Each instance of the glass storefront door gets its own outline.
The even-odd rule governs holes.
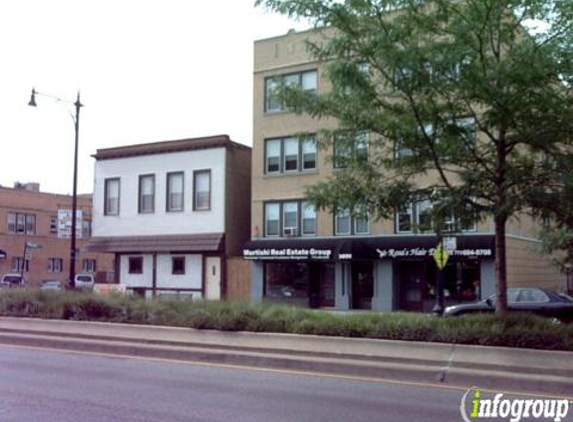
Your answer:
[[[351,298],[352,309],[372,309],[373,283],[374,285],[373,268],[373,264],[370,260],[366,262],[353,262],[352,265],[352,300]]]

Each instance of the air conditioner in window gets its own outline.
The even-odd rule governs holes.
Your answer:
[[[292,236],[296,236],[297,232],[297,229],[294,227],[287,227],[289,228],[284,228],[283,231],[284,236],[288,237]]]

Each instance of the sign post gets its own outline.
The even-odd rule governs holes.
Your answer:
[[[20,271],[21,278],[22,282],[24,279],[24,273],[26,261],[28,257],[29,256],[31,260],[31,254],[28,254],[27,251],[29,249],[40,249],[42,246],[39,244],[31,242],[26,241],[24,245],[24,249],[22,255],[22,259]]]
[[[440,241],[434,252],[433,257],[437,265],[438,270],[437,273],[436,286],[435,293],[436,301],[432,311],[435,314],[441,316],[444,310],[444,300],[443,271],[449,259],[450,254]]]

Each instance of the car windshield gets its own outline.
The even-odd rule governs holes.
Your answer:
[[[513,303],[517,302],[517,298],[519,293],[519,289],[511,288],[510,287],[507,291],[507,299],[508,303]],[[495,303],[497,295],[495,294],[488,297],[488,300]]]
[[[79,281],[91,282],[92,280],[93,279],[89,276],[78,276],[77,279]]]
[[[559,293],[559,296],[566,300],[566,301],[573,302],[573,297],[567,294],[563,293]]]
[[[46,281],[42,284],[45,286],[59,286],[60,284],[60,282],[58,281]]]
[[[12,283],[12,284],[16,283],[20,283],[21,277],[17,276],[6,276],[3,278],[3,282],[8,283]]]

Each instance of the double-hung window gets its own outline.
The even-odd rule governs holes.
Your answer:
[[[36,216],[33,214],[26,214],[10,212],[7,215],[7,226],[9,234],[23,234],[34,235],[36,232]]]
[[[167,173],[167,189],[166,208],[168,212],[179,211],[183,211],[184,185],[184,173],[182,172]]]
[[[61,272],[63,267],[63,262],[62,258],[48,258],[48,272]]]
[[[430,232],[436,229],[433,217],[433,205],[431,201],[427,200],[423,200],[409,205],[397,210],[395,220],[396,233],[399,233]],[[457,218],[452,214],[443,216],[442,226],[442,230],[446,232],[456,232],[454,231],[468,232],[477,230],[477,221],[473,218]]]
[[[280,236],[280,203],[267,203],[265,206],[265,235],[268,237],[276,237]]]
[[[280,173],[281,169],[281,149],[282,139],[274,139],[272,140],[267,140],[265,143],[265,156],[266,174]]]
[[[95,273],[96,271],[97,266],[96,259],[83,259],[82,264],[82,271],[90,273]]]
[[[292,173],[310,171],[315,170],[317,165],[317,151],[316,140],[312,135],[304,138],[292,137],[269,139],[265,140],[265,173],[269,174]]]
[[[288,108],[286,104],[279,97],[277,93],[277,89],[284,85],[285,86],[290,86],[299,87],[303,92],[316,93],[317,89],[317,70],[311,70],[307,71],[269,77],[265,79],[265,112],[273,112],[287,110]]]
[[[282,204],[283,214],[283,236],[298,236],[298,210],[299,202],[286,202]]]
[[[22,265],[24,265],[24,272],[28,272],[29,270],[29,259],[24,259],[23,261],[22,257],[13,257],[12,260],[11,272],[22,272]]]
[[[306,202],[302,202],[301,208],[302,220],[302,236],[309,235],[316,235],[316,210],[313,205]]]
[[[118,178],[105,179],[104,194],[104,215],[119,215],[120,203],[120,179]]]
[[[265,204],[264,211],[264,225],[266,237],[278,237],[282,236],[286,237],[297,236],[311,236],[316,235],[316,211],[314,206],[304,201],[284,201],[282,202],[270,202]]]
[[[334,142],[334,157],[333,162],[334,168],[343,168],[347,167],[349,162],[353,160],[360,162],[366,162],[368,159],[368,131],[349,131],[336,135]]]
[[[284,157],[283,168],[285,172],[295,172],[299,170],[299,140],[296,138],[288,138],[283,140],[284,152]]]
[[[370,233],[370,225],[369,216],[362,212],[353,215],[348,207],[338,210],[334,217],[335,229],[335,235],[364,235]]]
[[[139,178],[139,213],[154,213],[155,195],[155,175],[140,175]]]
[[[211,170],[199,170],[193,172],[194,184],[194,194],[193,209],[197,211],[210,210],[211,208]]]

